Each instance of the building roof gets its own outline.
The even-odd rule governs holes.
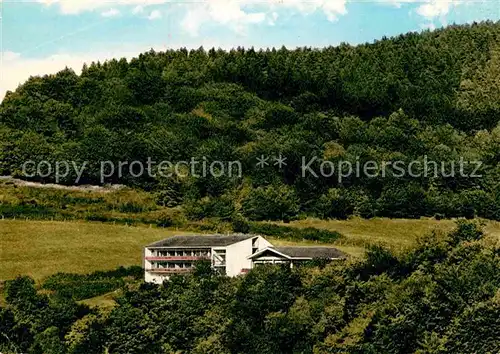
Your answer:
[[[171,237],[148,245],[147,247],[207,247],[205,248],[214,247],[222,247],[230,245],[250,238],[256,237],[259,235],[239,234],[233,234],[227,235],[218,234],[214,235],[196,235],[186,236],[180,235]]]
[[[285,246],[281,247],[268,247],[255,253],[248,258],[254,258],[259,255],[267,251],[275,252],[290,259],[305,259],[322,258],[335,259],[342,258],[346,258],[346,254],[336,248],[331,247],[327,247],[289,246]]]

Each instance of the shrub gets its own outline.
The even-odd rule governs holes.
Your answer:
[[[184,205],[184,210],[187,218],[191,220],[201,220],[205,218],[211,218],[216,217],[222,220],[230,220],[235,212],[235,208],[233,200],[228,196],[223,196],[215,198],[206,197],[200,200],[193,200]]]
[[[260,221],[265,220],[287,220],[294,219],[299,214],[299,200],[293,189],[285,185],[277,185],[279,186],[260,187],[250,192],[242,202],[242,208],[243,214],[252,220]]]
[[[233,219],[232,224],[232,228],[234,232],[241,233],[249,233],[250,231],[250,226],[246,220],[244,218],[240,217],[237,217]]]
[[[125,285],[125,278],[130,277],[136,280],[142,279],[143,275],[143,271],[141,267],[133,266],[128,268],[120,267],[115,270],[109,271],[99,271],[85,275],[66,273],[58,273],[47,278],[42,284],[42,288],[53,291],[58,295],[63,297],[72,298],[75,300],[81,300],[101,295],[115,290]]]
[[[472,222],[464,220],[459,220],[457,223],[457,227],[450,235],[450,245],[455,246],[462,242],[466,242],[475,241],[481,239],[483,235],[484,235],[480,225],[476,222]]]
[[[343,189],[329,189],[327,193],[322,195],[318,200],[315,208],[315,212],[319,217],[323,218],[327,218],[346,219],[354,213],[355,207],[355,202],[352,197],[347,190]]]
[[[169,209],[171,210],[162,211],[157,218],[156,223],[157,226],[167,228],[165,227],[179,226],[183,226],[185,223],[185,218],[181,211],[176,209]]]

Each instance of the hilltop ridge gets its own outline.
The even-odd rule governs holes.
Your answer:
[[[129,62],[123,59],[85,65],[80,76],[67,69],[55,75],[32,78],[8,95],[0,106],[0,173],[37,182],[82,185],[122,184],[151,192],[159,205],[184,207],[192,218],[211,217],[231,218],[237,213],[254,220],[291,220],[303,214],[323,218],[345,218],[352,215],[413,218],[421,216],[499,218],[500,104],[500,23],[485,22],[397,36],[357,46],[343,44],[338,47],[258,50],[239,48],[230,51],[185,49],[143,53]],[[402,177],[394,167],[374,176],[352,172],[345,177],[341,166],[375,162],[379,172],[386,161],[400,161],[407,167]],[[159,175],[159,162],[164,162],[178,173]],[[436,174],[422,175],[428,161],[436,164]],[[417,177],[409,174],[413,162],[419,165]],[[240,173],[228,174],[231,162]],[[66,173],[56,176],[54,172],[58,168]],[[151,169],[145,170],[152,161],[157,162]]]

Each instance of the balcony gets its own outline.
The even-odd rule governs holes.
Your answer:
[[[150,261],[196,261],[206,259],[208,259],[208,257],[200,256],[159,256],[154,257],[152,256],[150,257],[145,257],[145,260]]]
[[[152,269],[146,269],[147,272],[156,273],[166,273],[170,274],[187,273],[192,271],[194,269],[192,268],[156,268]]]

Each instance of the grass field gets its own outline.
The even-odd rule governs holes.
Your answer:
[[[445,233],[450,231],[455,227],[456,221],[452,220],[437,220],[429,218],[413,219],[391,219],[383,218],[365,219],[355,218],[348,220],[322,220],[313,218],[291,222],[289,225],[296,227],[313,227],[321,229],[333,230],[338,232],[347,237],[335,243],[337,247],[342,249],[346,252],[357,255],[362,254],[364,249],[368,244],[379,243],[384,245],[396,251],[402,251],[414,245],[418,238],[426,235],[434,231]],[[488,221],[484,220],[484,230],[486,234],[500,240],[500,222]]]
[[[86,273],[97,270],[106,270],[113,269],[121,265],[126,266],[141,264],[142,247],[147,244],[174,234],[182,234],[182,232],[171,231],[157,228],[137,227],[86,222],[62,222],[40,221],[0,220],[0,241],[2,246],[0,250],[0,280],[10,279],[19,274],[31,276],[37,280],[49,275],[59,272]]]
[[[58,272],[87,273],[97,270],[108,270],[121,266],[140,265],[143,245],[177,234],[190,234],[186,232],[157,228],[125,226],[93,222],[76,221],[66,222],[46,221],[0,220],[0,280],[10,279],[20,274],[32,276],[35,280],[40,280],[47,276]],[[431,219],[410,220],[398,219],[374,219],[370,220],[356,219],[344,221],[329,221],[309,219],[293,222],[289,225],[297,227],[315,227],[338,231],[347,237],[334,243],[335,246],[354,256],[361,256],[367,243],[383,243],[399,251],[414,244],[417,238],[434,230],[449,231],[454,227],[454,221],[448,220],[439,221]],[[485,228],[487,234],[500,240],[500,222],[487,222]],[[269,239],[276,245],[297,244],[309,245],[313,242],[295,242]]]

